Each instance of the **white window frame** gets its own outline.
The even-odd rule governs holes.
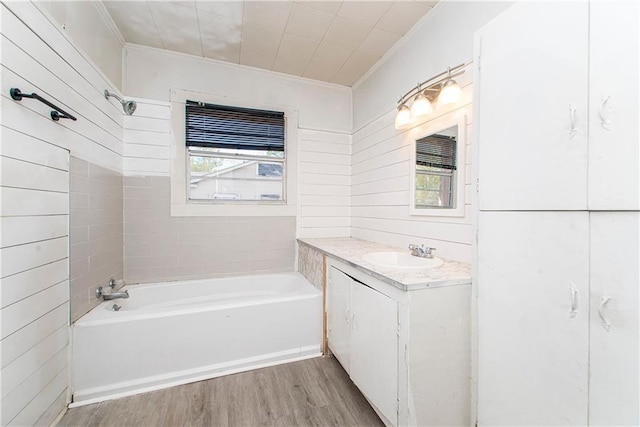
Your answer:
[[[297,157],[298,135],[298,109],[288,106],[266,104],[190,91],[171,89],[171,161],[170,173],[171,179],[171,216],[295,216],[297,212]],[[285,186],[286,201],[277,203],[268,200],[244,201],[236,203],[229,201],[225,203],[207,202],[202,200],[194,201],[189,201],[187,187],[189,172],[187,150],[185,142],[185,107],[187,99],[200,101],[206,103],[285,112]]]
[[[409,214],[413,216],[430,216],[465,217],[465,182],[466,162],[465,158],[466,150],[466,115],[461,116],[454,111],[431,121],[422,126],[415,128],[410,132],[411,138],[411,158]],[[415,201],[416,161],[416,141],[433,134],[446,130],[457,125],[458,130],[456,152],[456,170],[454,173],[453,197],[454,203],[454,207],[450,208],[416,208]]]

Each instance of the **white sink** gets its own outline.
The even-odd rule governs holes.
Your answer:
[[[378,266],[394,268],[410,269],[427,268],[433,268],[441,266],[444,262],[438,258],[424,258],[413,256],[407,253],[399,252],[373,252],[362,256],[363,260],[367,262]]]

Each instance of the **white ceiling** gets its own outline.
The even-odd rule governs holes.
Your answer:
[[[276,1],[250,0],[220,1],[193,0],[179,1],[124,1],[102,0],[126,42],[185,53],[348,86],[352,85],[438,2],[401,0],[383,1],[335,0],[316,1],[280,0]]]

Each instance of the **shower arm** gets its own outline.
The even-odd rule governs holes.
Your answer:
[[[123,99],[121,98],[117,95],[113,93],[111,93],[107,90],[105,88],[104,93],[104,95],[106,99],[109,99],[109,97],[113,97],[117,99],[121,104],[124,103]]]

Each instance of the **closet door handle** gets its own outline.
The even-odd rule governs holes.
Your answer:
[[[611,324],[610,323],[605,316],[604,312],[606,308],[606,306],[611,299],[611,297],[602,297],[598,313],[601,319],[602,326],[607,332],[611,332],[610,331]]]
[[[570,283],[569,290],[570,290],[571,298],[571,309],[569,315],[570,319],[576,317],[578,310],[578,291],[573,283]]]
[[[569,139],[570,139],[574,138],[577,133],[577,126],[576,111],[577,111],[576,107],[572,104],[569,105],[570,121],[570,126],[571,124],[569,135]]]
[[[609,131],[611,128],[611,123],[610,119],[606,116],[606,105],[611,97],[611,95],[608,95],[602,99],[599,114],[600,119],[602,128]]]

